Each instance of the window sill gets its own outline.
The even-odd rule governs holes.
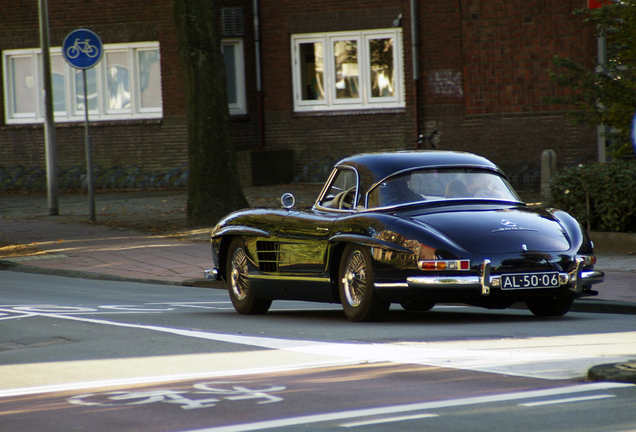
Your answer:
[[[297,111],[292,113],[292,117],[296,118],[309,117],[333,117],[338,116],[361,115],[395,114],[406,114],[406,107],[401,107],[399,108],[366,109],[352,110],[336,110],[314,111]]]

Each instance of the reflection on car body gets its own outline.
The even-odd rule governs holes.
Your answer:
[[[384,316],[391,303],[398,303],[408,310],[429,310],[438,302],[458,302],[489,308],[506,308],[517,302],[525,302],[534,315],[559,316],[568,312],[574,298],[597,294],[590,287],[604,280],[603,272],[594,270],[593,246],[586,232],[574,218],[561,210],[527,207],[519,198],[500,169],[485,158],[467,153],[431,150],[364,154],[345,158],[337,164],[311,210],[303,211],[293,209],[293,199],[285,195],[285,208],[276,210],[250,209],[232,213],[219,222],[212,232],[213,268],[206,272],[208,278],[222,278],[227,284],[231,299],[237,311],[244,314],[266,313],[274,299],[286,299],[341,303],[348,318],[354,321],[378,320]]]

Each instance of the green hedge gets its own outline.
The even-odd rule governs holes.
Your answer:
[[[589,229],[597,231],[620,232],[631,232],[636,231],[636,161],[614,161],[609,163],[601,164],[581,165],[560,171],[551,181],[551,190],[553,202],[553,206],[567,211]]]

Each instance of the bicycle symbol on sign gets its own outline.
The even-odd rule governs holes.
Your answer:
[[[272,386],[260,389],[252,389],[230,382],[220,382],[200,383],[193,386],[197,391],[181,391],[164,389],[144,391],[115,391],[77,395],[68,399],[69,403],[78,405],[108,407],[125,406],[131,406],[162,402],[180,405],[182,409],[187,410],[213,407],[223,400],[234,401],[252,399],[263,399],[257,404],[265,404],[283,401],[283,398],[268,393],[286,390],[286,386]]]
[[[82,42],[81,43],[78,37],[73,45],[68,48],[66,52],[67,57],[71,59],[75,59],[82,53],[86,54],[90,58],[94,58],[98,55],[99,51],[97,47],[90,44],[89,38]]]

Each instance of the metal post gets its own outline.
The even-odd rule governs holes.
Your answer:
[[[415,137],[418,141],[418,149],[420,146],[420,133],[419,92],[420,88],[419,81],[419,62],[418,33],[417,6],[416,0],[410,0],[411,33],[412,54],[413,68],[413,78],[414,102]]]
[[[552,150],[544,150],[541,155],[541,200],[544,206],[550,206],[552,202],[552,199],[550,187],[550,182],[556,172],[557,162],[556,153]]]
[[[39,8],[40,39],[41,43],[43,70],[44,103],[45,107],[44,137],[45,147],[49,216],[59,215],[57,173],[56,154],[55,131],[53,109],[53,92],[51,74],[50,47],[49,38],[48,8],[46,0],[39,0],[38,4]]]
[[[87,169],[87,184],[89,196],[90,219],[91,223],[96,221],[95,203],[94,191],[92,167],[92,158],[91,143],[89,129],[89,114],[87,90],[87,78],[86,69],[83,69],[84,104],[85,106],[85,146]]]

